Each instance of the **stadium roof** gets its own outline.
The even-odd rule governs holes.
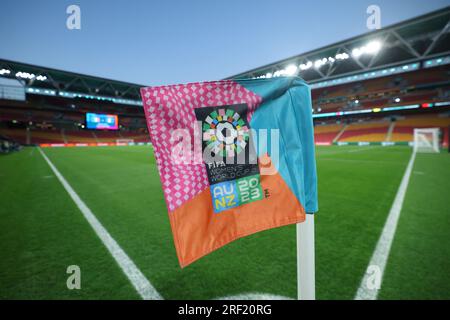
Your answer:
[[[428,60],[428,67],[444,62],[448,63],[448,57],[445,61],[431,59],[450,56],[450,6],[442,9],[420,16],[377,30],[298,55],[257,68],[232,76],[226,79],[257,78],[267,78],[276,76],[291,75],[297,74],[315,87],[321,82],[324,86],[338,84],[329,80],[342,78],[395,66],[406,65],[408,70],[410,66],[418,68]]]
[[[69,98],[79,97],[83,98],[103,100],[121,104],[136,105],[141,105],[141,100],[139,89],[144,85],[135,84],[102,78],[33,65],[0,59],[0,76],[17,79],[25,86],[27,94],[38,94],[52,96],[59,96]]]

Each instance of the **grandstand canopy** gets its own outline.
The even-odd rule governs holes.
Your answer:
[[[266,78],[277,76],[297,74],[311,84],[319,83],[332,84],[331,80],[363,73],[370,73],[371,71],[401,65],[419,66],[427,62],[431,66],[444,62],[449,63],[450,47],[450,6],[439,10],[420,16],[377,30],[298,55],[263,66],[231,76],[227,79],[256,78]],[[442,57],[446,57],[445,61],[441,59]]]
[[[135,84],[102,78],[33,65],[6,60],[0,60],[0,76],[20,80],[25,87],[27,94],[37,94],[51,96],[58,96],[68,98],[83,98],[103,100],[121,104],[136,105],[141,105],[139,88],[144,85]]]

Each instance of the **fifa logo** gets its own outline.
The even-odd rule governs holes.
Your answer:
[[[216,213],[255,201],[263,199],[259,164],[254,143],[250,136],[252,135],[247,117],[249,107],[245,104],[198,108],[195,110],[196,117],[200,124],[202,133],[201,141],[202,145],[203,160],[207,173],[209,182],[213,208]]]
[[[206,118],[202,126],[203,134],[203,141],[207,143],[207,146],[214,155],[218,155],[226,157],[234,157],[234,155],[242,152],[247,145],[249,138],[249,129],[239,114],[239,113],[232,109],[221,108],[210,113]]]

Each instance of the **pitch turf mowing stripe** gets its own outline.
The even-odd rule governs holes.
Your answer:
[[[393,239],[394,238],[398,222],[402,208],[411,173],[414,165],[414,161],[417,153],[413,152],[410,159],[398,190],[381,234],[374,252],[370,261],[366,272],[362,280],[355,297],[356,300],[376,300],[379,292],[378,286],[382,284],[382,278],[389,255]],[[376,282],[380,283],[373,287],[371,287],[368,282],[373,281],[374,273],[374,268],[377,268],[378,276],[381,278]]]
[[[20,152],[0,157],[0,299],[139,299],[138,295],[84,219],[77,208],[62,187],[36,148],[26,148]],[[65,271],[69,265],[78,265],[81,269],[81,290],[68,290],[66,284],[68,276]]]
[[[357,146],[347,147],[334,146],[317,148],[317,159],[319,190],[319,212],[316,217],[316,278],[317,298],[322,299],[353,299],[374,249],[393,201],[410,156],[411,149],[406,147],[395,147],[371,149],[366,152],[349,153],[348,151],[361,148]]]
[[[367,147],[363,146],[359,146],[359,148],[357,149],[350,150],[347,152],[352,153],[361,152],[365,152],[369,150],[375,150],[379,148],[384,148],[381,146],[369,146]]]
[[[450,211],[449,207],[450,173],[450,154],[442,150],[440,154],[418,154],[403,208],[396,235],[392,247],[379,299],[450,299]]]
[[[296,298],[296,244],[295,225],[266,231],[239,240],[213,253],[184,269],[180,269],[176,257],[159,178],[150,147],[107,147],[46,149],[46,152],[60,171],[109,232],[165,299],[209,299],[251,292],[257,292]],[[410,149],[398,147],[354,153],[342,152],[356,147],[335,147],[318,148],[318,160],[320,211],[316,218],[316,248],[316,259],[317,299],[352,299],[380,233],[408,160]],[[322,161],[322,151],[340,151],[333,158],[362,161]],[[380,160],[384,163],[370,162],[366,160]]]
[[[158,300],[162,299],[161,297],[150,283],[122,249],[101,224],[92,212],[80,198],[70,185],[41,149],[39,147],[39,151],[65,189],[82,213],[88,222],[115,260],[132,284],[141,297],[146,300]]]

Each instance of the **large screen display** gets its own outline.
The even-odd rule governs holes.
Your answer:
[[[91,113],[86,113],[86,126],[88,129],[107,130],[118,130],[118,116],[116,115],[101,114]]]

